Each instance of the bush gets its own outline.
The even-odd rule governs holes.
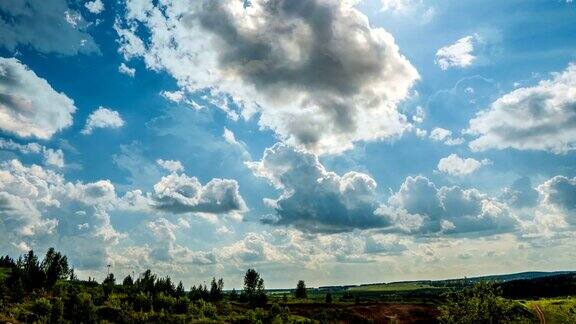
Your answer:
[[[96,323],[97,321],[96,309],[93,303],[91,295],[85,292],[83,292],[72,296],[70,305],[71,309],[67,309],[67,313],[70,315],[72,322],[80,323],[81,322],[86,324],[91,323]]]
[[[134,296],[133,302],[133,306],[134,310],[144,312],[148,312],[151,310],[152,306],[152,301],[148,294],[141,292],[140,293]]]
[[[447,300],[446,304],[440,307],[441,315],[438,319],[444,323],[507,323],[525,320],[525,314],[522,307],[515,302],[502,298],[500,290],[496,288],[493,283],[485,282],[480,282],[471,288],[467,289],[447,295]]]
[[[333,300],[332,295],[330,292],[328,292],[325,297],[325,302],[328,304],[332,303]]]
[[[212,304],[211,303],[200,300],[198,305],[199,311],[199,315],[202,317],[210,319],[216,319],[217,317],[217,311],[216,307]]]
[[[50,316],[50,323],[55,324],[59,323],[63,323],[64,307],[62,300],[59,298],[55,298],[52,302],[52,306]]]
[[[47,318],[51,314],[52,306],[49,300],[45,298],[42,297],[37,299],[33,302],[31,309],[32,312],[37,315],[41,318]]]
[[[185,297],[181,297],[176,300],[175,308],[175,312],[179,314],[184,314],[188,313],[189,309],[190,301],[187,297],[183,296]]]
[[[172,311],[176,303],[176,299],[172,296],[166,295],[163,293],[158,293],[154,299],[154,310],[157,311],[161,311],[163,310],[168,311]]]

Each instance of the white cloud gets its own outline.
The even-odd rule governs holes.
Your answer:
[[[181,162],[176,160],[165,160],[160,159],[156,160],[157,164],[166,170],[172,173],[176,173],[183,172],[184,168]]]
[[[388,12],[393,14],[402,18],[411,17],[411,18],[418,17],[412,22],[423,24],[427,24],[434,18],[436,14],[436,10],[431,6],[423,0],[381,0],[382,8],[380,9],[384,12]]]
[[[468,133],[479,136],[470,143],[470,149],[478,151],[493,149],[501,149],[512,148],[520,150],[539,150],[548,151],[559,154],[566,153],[576,149],[576,64],[570,64],[566,70],[560,73],[554,73],[551,79],[539,82],[536,86],[517,89],[501,97],[491,104],[489,108],[479,113],[470,122]]]
[[[46,149],[45,148],[44,153],[45,164],[49,166],[54,166],[58,168],[63,168],[65,164],[64,161],[64,155],[62,150],[60,149],[55,150],[51,149]]]
[[[460,145],[464,143],[464,139],[460,137],[456,138],[452,138],[452,131],[442,128],[437,127],[433,129],[430,133],[429,138],[435,141],[443,142],[445,144],[451,146]]]
[[[165,98],[173,102],[178,103],[183,102],[185,98],[185,94],[184,91],[178,90],[176,91],[162,91],[160,94]]]
[[[0,1],[0,45],[12,52],[22,47],[30,47],[42,53],[53,53],[68,55],[99,53],[99,48],[87,30],[88,24],[78,12],[70,9],[66,0],[21,0],[17,1]]]
[[[88,116],[85,127],[82,129],[81,134],[88,135],[92,134],[93,130],[97,128],[121,128],[125,123],[118,112],[104,107],[99,107]]]
[[[540,206],[550,214],[555,214],[562,215],[567,223],[576,226],[576,177],[571,179],[564,176],[555,176],[537,187],[536,189],[540,196]]]
[[[60,149],[51,149],[37,143],[31,142],[33,143],[21,144],[17,143],[9,139],[0,138],[0,150],[7,150],[16,151],[22,154],[42,154],[44,159],[44,164],[48,166],[53,166],[59,168],[64,168],[64,152]]]
[[[42,139],[49,139],[58,131],[72,125],[72,115],[76,109],[74,102],[63,93],[59,93],[52,88],[45,79],[41,78],[15,58],[0,58],[0,129],[17,135],[21,137],[36,137]]]
[[[391,208],[382,208],[377,212],[383,215],[387,215],[393,219],[401,217],[409,219],[418,226],[407,227],[409,232],[422,233],[467,233],[471,235],[486,235],[519,230],[519,221],[507,205],[474,189],[463,189],[457,186],[438,188],[424,176],[407,177],[399,191],[392,195],[388,203]],[[419,223],[412,218],[421,218]]]
[[[450,68],[464,68],[470,66],[476,58],[473,54],[474,46],[475,36],[467,36],[458,40],[453,44],[440,48],[436,54],[436,64],[439,65],[442,70],[446,70]]]
[[[240,195],[238,183],[234,180],[224,179],[213,179],[203,186],[196,177],[189,177],[185,174],[179,174],[173,173],[162,178],[158,183],[154,185],[153,204],[154,208],[164,211],[174,213],[182,213],[193,212],[219,214],[230,213],[244,213],[247,209],[246,204]]]
[[[94,14],[99,14],[105,10],[104,3],[103,4],[102,0],[92,0],[94,1],[89,1],[84,4],[85,8],[89,10],[88,11]]]
[[[413,66],[401,55],[392,35],[380,28],[371,27],[366,17],[349,2],[306,0],[307,10],[298,10],[285,0],[272,9],[266,0],[251,1],[249,6],[233,0],[166,3],[157,7],[150,2],[128,1],[125,21],[116,25],[121,43],[120,50],[127,59],[141,56],[149,69],[165,70],[175,78],[184,90],[191,92],[212,89],[212,95],[229,94],[239,106],[245,119],[259,112],[259,124],[276,132],[280,138],[292,144],[303,145],[317,153],[337,153],[351,148],[356,141],[374,140],[399,135],[408,128],[406,117],[396,110],[396,105],[408,97],[411,86],[419,76]],[[151,34],[144,42],[135,33],[136,28],[142,28]]]
[[[456,154],[452,154],[447,157],[440,159],[438,163],[437,167],[439,171],[447,173],[454,176],[463,176],[468,175],[476,171],[484,165],[491,163],[489,160],[485,160],[479,161],[472,158],[468,158],[464,159],[460,157]]]
[[[416,123],[422,123],[424,120],[426,116],[424,109],[420,106],[418,106],[417,105],[415,114],[412,116],[412,120]]]
[[[68,182],[59,174],[36,165],[28,167],[15,160],[0,162],[0,229],[3,239],[0,244],[3,249],[8,249],[7,242],[23,242],[33,248],[44,248],[58,244],[79,267],[105,264],[108,248],[116,244],[121,234],[115,231],[111,224],[107,211],[113,206],[116,198],[114,186],[107,180],[92,183]]]
[[[291,225],[303,231],[310,232],[335,232],[348,231],[358,228],[367,228],[382,227],[388,225],[387,219],[373,214],[379,204],[377,200],[376,189],[376,182],[369,175],[357,172],[349,172],[341,176],[326,170],[316,155],[279,143],[265,150],[262,160],[247,163],[255,175],[268,179],[274,186],[282,191],[281,196],[273,202],[278,218],[264,220],[265,222],[280,225]]]
[[[127,75],[131,77],[134,77],[136,72],[135,68],[131,68],[126,65],[126,64],[122,62],[119,67],[118,70],[120,73]]]

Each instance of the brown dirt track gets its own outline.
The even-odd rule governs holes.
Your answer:
[[[439,313],[438,309],[434,305],[418,304],[399,304],[377,303],[365,303],[357,305],[351,304],[334,304],[330,305],[322,303],[304,303],[300,304],[289,304],[288,306],[292,314],[317,319],[320,314],[324,313],[330,323],[332,318],[338,318],[337,323],[359,323],[364,321],[374,323],[389,323],[393,321],[396,323],[434,323]]]

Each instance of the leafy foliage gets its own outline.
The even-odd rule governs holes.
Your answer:
[[[491,282],[480,282],[472,287],[463,290],[450,293],[447,297],[447,301],[444,305],[440,307],[441,312],[440,321],[444,323],[506,323],[522,321],[528,315],[526,310],[522,306],[517,303],[507,300],[501,296],[501,290],[497,288],[495,284]]]
[[[295,291],[295,297],[300,299],[304,299],[307,298],[307,294],[305,282],[303,280],[299,280]]]

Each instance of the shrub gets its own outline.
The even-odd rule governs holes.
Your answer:
[[[154,299],[154,310],[157,311],[165,310],[166,311],[172,311],[176,303],[176,299],[172,296],[166,295],[163,293],[158,293]]]
[[[501,293],[492,282],[480,282],[473,287],[462,291],[450,293],[447,297],[447,301],[444,305],[440,307],[441,315],[438,319],[444,323],[506,323],[519,321],[523,320],[525,315],[520,307],[514,302],[501,297]]]
[[[37,315],[41,318],[47,318],[51,314],[52,306],[49,300],[45,298],[42,297],[37,299],[33,302],[31,309],[32,312]]]
[[[50,323],[54,324],[61,323],[63,322],[64,308],[63,301],[59,298],[55,298],[52,302],[52,304],[50,316]]]
[[[212,319],[216,319],[217,317],[217,311],[216,307],[212,304],[211,303],[200,300],[199,303],[199,310],[200,316],[205,318]]]
[[[186,297],[185,296],[177,299],[175,305],[175,312],[179,314],[184,314],[188,313],[190,302],[190,300]]]
[[[148,294],[141,292],[140,293],[134,296],[133,302],[133,306],[134,310],[139,311],[148,312],[151,310],[152,306],[152,301]]]

